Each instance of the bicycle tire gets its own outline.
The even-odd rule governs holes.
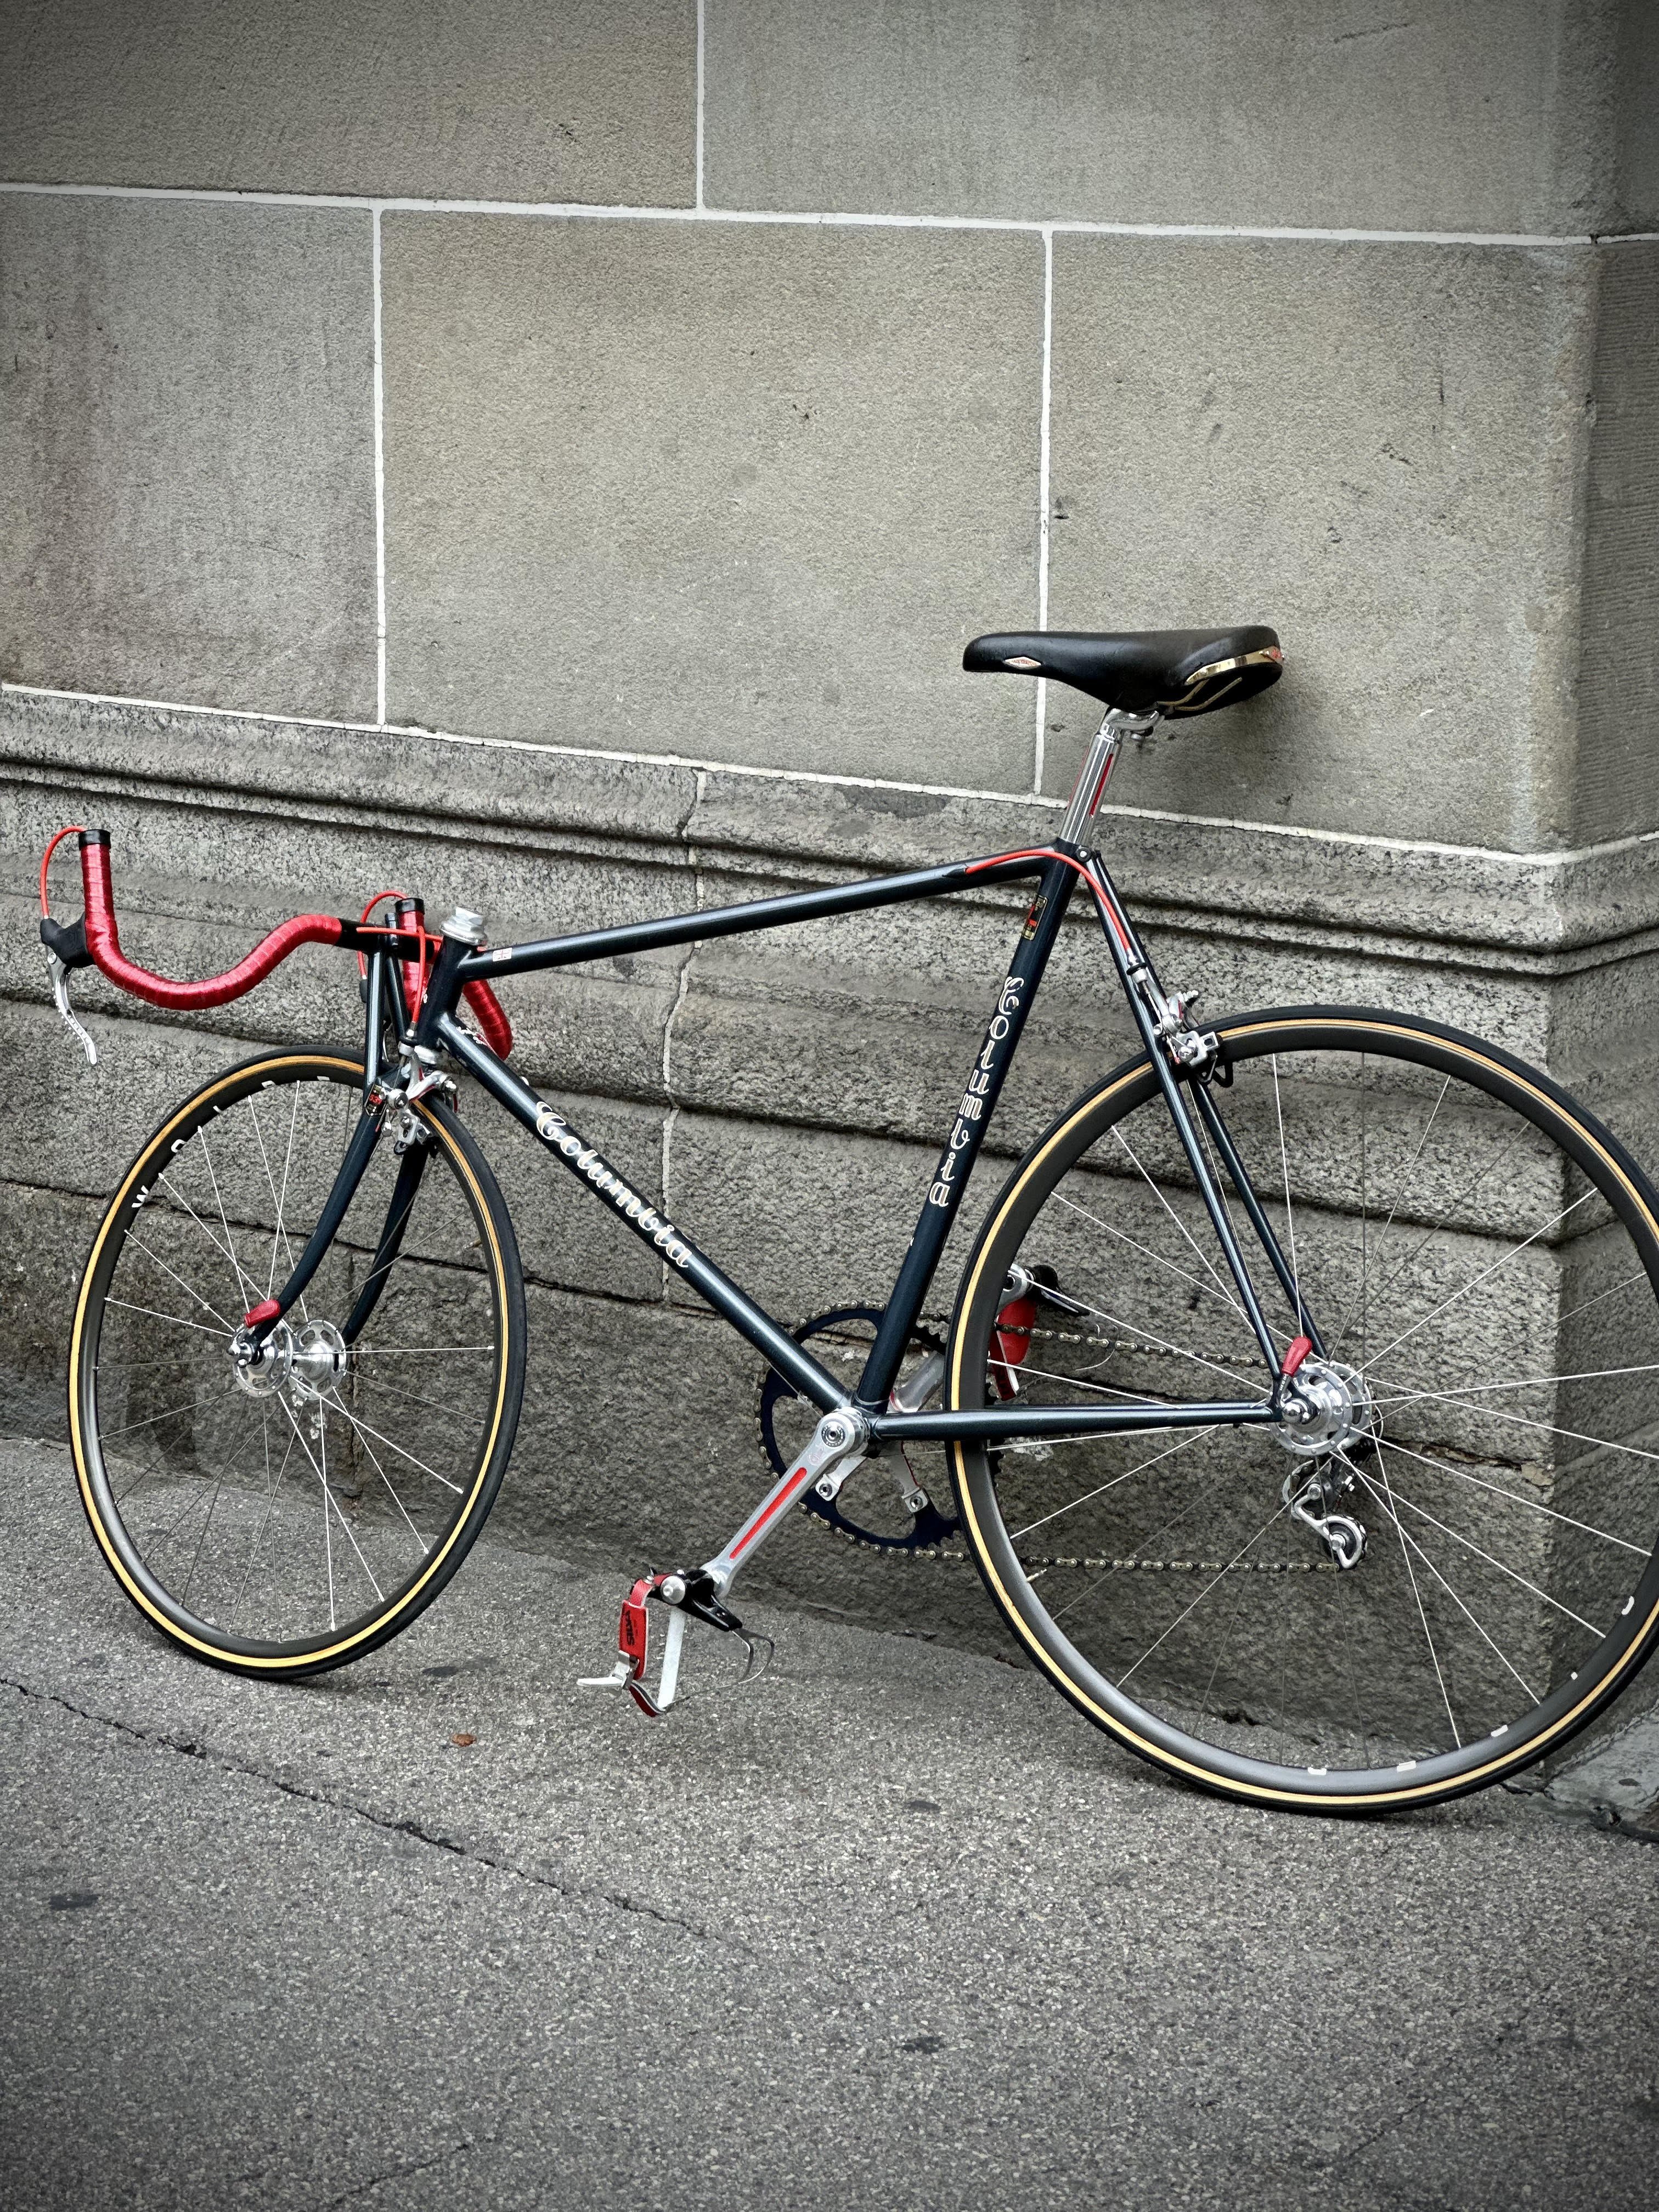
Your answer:
[[[434,1096],[416,1103],[413,1139],[433,1164],[416,1175],[374,1313],[352,1346],[336,1353],[329,1335],[374,1268],[393,1149],[383,1133],[362,1186],[308,1291],[311,1307],[336,1303],[291,1335],[281,1384],[252,1396],[228,1356],[234,1302],[280,1285],[299,1243],[284,1219],[291,1187],[313,1212],[337,1166],[341,1151],[295,1143],[303,1092],[309,1132],[323,1115],[336,1135],[361,1111],[362,1061],[322,1048],[262,1054],[225,1072],[164,1118],[125,1173],[94,1237],[76,1304],[69,1370],[70,1437],[82,1504],[99,1549],[131,1601],[175,1646],[216,1667],[263,1678],[318,1674],[367,1655],[406,1627],[446,1586],[483,1526],[510,1459],[524,1383],[526,1310],[514,1229],[493,1174],[471,1133]],[[413,1397],[395,1364],[361,1387],[399,1401],[402,1412],[365,1411],[356,1380],[374,1352],[428,1360],[449,1346],[382,1345],[373,1332],[423,1312],[422,1302],[487,1328],[441,1400]],[[319,1503],[327,1566],[327,1620],[311,1536],[294,1539],[294,1525]],[[229,1443],[258,1413],[264,1444],[263,1478]],[[260,1118],[274,1097],[292,1103],[280,1188],[274,1153],[279,1127]],[[167,1396],[157,1376],[188,1388],[185,1401],[150,1414],[147,1396]],[[254,1608],[289,1632],[240,1632],[235,1620]],[[455,1446],[454,1479],[436,1468],[433,1433]],[[322,1379],[305,1383],[295,1346],[307,1338]],[[279,1470],[271,1474],[273,1426],[282,1449]],[[194,1537],[194,1559],[183,1572],[183,1547]]]
[[[1396,1299],[1395,1341],[1380,1356],[1443,1362],[1431,1375],[1382,1385],[1361,1362],[1349,1401],[1372,1425],[1310,1462],[1369,1523],[1369,1546],[1351,1572],[1298,1527],[1304,1557],[1250,1559],[1250,1546],[1198,1560],[1109,1551],[1144,1470],[1094,1455],[1104,1488],[1075,1494],[1074,1443],[1017,1455],[959,1441],[950,1452],[963,1537],[994,1602],[1034,1665],[1088,1718],[1124,1747],[1182,1779],[1248,1802],[1338,1814],[1430,1803],[1500,1781],[1560,1748],[1631,1681],[1659,1639],[1659,1197],[1621,1144],[1553,1080],[1498,1047],[1427,1021],[1382,1011],[1311,1006],[1244,1015],[1218,1025],[1221,1115],[1265,1140],[1273,1213],[1303,1242],[1297,1282],[1349,1282],[1343,1332],[1369,1316],[1369,1285]],[[947,1352],[946,1403],[958,1408],[990,1402],[988,1363],[1011,1264],[1059,1255],[1058,1281],[1092,1241],[1112,1251],[1115,1285],[1097,1309],[1117,1328],[1132,1284],[1165,1356],[1215,1364],[1206,1331],[1225,1316],[1226,1283],[1198,1273],[1195,1183],[1170,1140],[1155,1182],[1129,1133],[1168,1118],[1144,1054],[1073,1102],[1024,1155],[991,1207],[964,1268]],[[1140,1522],[1167,1507],[1153,1549],[1198,1549],[1193,1515],[1237,1530],[1258,1518],[1270,1430],[1178,1431],[1203,1449],[1142,1481]],[[1044,1349],[1028,1388],[1068,1403],[1091,1388],[1146,1398],[1157,1347],[1089,1320],[1082,1340],[1097,1379],[1117,1363],[1122,1386],[1079,1381],[1082,1353]],[[1560,1352],[1554,1372],[1471,1383],[1455,1378],[1490,1346],[1530,1347],[1536,1304]],[[1368,1246],[1366,1180],[1370,1161],[1406,1162],[1382,1237]],[[1282,1346],[1292,1334],[1291,1305],[1251,1243],[1252,1276]],[[1331,1718],[1337,1650],[1346,1637],[1367,1664],[1348,1672],[1361,1723]],[[1540,1422],[1515,1406],[1596,1403],[1584,1384],[1599,1385],[1604,1434],[1581,1416]],[[1067,1518],[1105,1539],[1096,1558],[1049,1557]],[[1384,1642],[1382,1613],[1410,1626],[1407,1584],[1422,1627],[1409,1692],[1404,1639]],[[1184,1348],[1167,1318],[1177,1302],[1207,1316],[1203,1351]],[[1395,1736],[1365,1711],[1382,1684],[1401,1719]],[[1474,1729],[1480,1701],[1505,1694],[1521,1709]],[[1315,1739],[1353,1747],[1352,1764],[1298,1754]],[[1431,1513],[1401,1484],[1401,1468],[1418,1490],[1467,1502]],[[1360,1213],[1337,1206],[1336,1173],[1356,1174]],[[1151,1468],[1170,1433],[1128,1437]],[[1066,1206],[1109,1229],[1114,1242],[1073,1227]],[[1359,1107],[1337,1075],[1358,1056]],[[1445,1743],[1417,1741],[1440,1726],[1436,1686],[1450,1726]],[[1270,1067],[1279,1149],[1264,1105]],[[1247,1679],[1270,1692],[1253,1707],[1240,1689]],[[1411,1176],[1437,1195],[1405,1201]],[[1191,1617],[1219,1589],[1208,1626]],[[1270,1705],[1275,1634],[1279,1706]],[[1256,1352],[1254,1391],[1269,1387]]]

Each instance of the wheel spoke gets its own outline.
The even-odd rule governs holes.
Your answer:
[[[358,1437],[380,1477],[382,1482],[416,1541],[424,1558],[428,1553],[431,1547],[422,1535],[407,1510],[401,1497],[391,1481],[367,1437],[360,1429]],[[349,1420],[352,1418],[338,1397],[337,1390],[326,1401]]]
[[[1524,1692],[1535,1704],[1540,1701],[1540,1693],[1534,1691],[1446,1578],[1415,1537],[1412,1536],[1382,1497],[1357,1466],[1353,1470],[1400,1534],[1403,1544],[1407,1544],[1474,1627]]]
[[[1605,1632],[1556,1597],[1442,1521],[1391,1483],[1389,1488],[1389,1502],[1401,1504],[1464,1548],[1583,1627],[1600,1639]],[[1361,1477],[1370,1488],[1369,1478]]]
[[[1423,1632],[1455,1744],[1461,1748],[1462,1741],[1437,1652],[1428,1622],[1410,1553],[1395,1510],[1393,1486],[1388,1473],[1386,1457],[1378,1445],[1376,1457],[1389,1499],[1389,1514],[1400,1531],[1401,1556],[1405,1563]]]
[[[1278,1054],[1271,1054],[1275,1109],[1279,1146],[1294,1308],[1294,1331],[1300,1334],[1304,1329],[1305,1311],[1302,1296],[1294,1216],[1292,1210],[1286,1140],[1285,1130]]]
[[[1659,1362],[1610,1368],[1516,1377],[1482,1384],[1456,1385],[1443,1390],[1419,1389],[1392,1393],[1373,1393],[1373,1402],[1379,1407],[1395,1407],[1423,1401],[1450,1403],[1477,1395],[1583,1381],[1613,1379],[1644,1374],[1659,1374]]]
[[[1287,1506],[1281,1504],[1234,1554],[1189,1604],[1179,1613],[1152,1644],[1147,1647],[1118,1680],[1116,1686],[1120,1689],[1160,1647],[1226,1575],[1237,1566],[1256,1543],[1287,1512]]]
[[[271,1474],[269,1431],[269,1411],[266,1407],[262,1417],[262,1436],[267,1477],[267,1491],[263,1517],[236,1593],[227,1613],[227,1626],[234,1621],[259,1553],[270,1517],[276,1493],[287,1468],[295,1438],[289,1437],[274,1477]]]
[[[188,1296],[218,1323],[222,1333],[228,1336],[234,1333],[232,1326],[226,1322],[225,1317],[204,1298],[182,1277],[137,1236],[130,1233],[127,1242],[149,1258],[185,1291]]]
[[[1537,1500],[1471,1474],[1468,1470],[1429,1455],[1390,1438],[1389,1449],[1441,1473],[1492,1492],[1536,1513],[1578,1529],[1602,1541],[1645,1558],[1653,1548],[1628,1541]]]
[[[222,1244],[190,1201],[172,1181],[165,1170],[156,1180],[203,1232],[204,1237],[213,1249],[230,1262],[235,1277],[239,1296],[246,1296],[252,1286],[228,1243]]]
[[[204,1125],[198,1130],[198,1134],[225,1238],[225,1247],[236,1276],[240,1294],[246,1296],[256,1288],[252,1279],[242,1267],[236,1252],[209,1144],[207,1129]],[[250,1298],[250,1304],[258,1300]]]
[[[1256,1387],[1252,1378],[1218,1361],[1163,1339],[1144,1328],[1138,1333],[1158,1349],[1220,1374],[1249,1389]],[[1115,1328],[1133,1332],[1131,1322],[1100,1307],[1071,1297],[1066,1301],[1073,1310],[1107,1322]]]
[[[190,1319],[168,1314],[112,1296],[106,1296],[105,1306],[118,1308],[167,1322],[177,1327],[192,1329],[222,1337],[228,1341],[235,1332],[225,1326],[210,1329],[206,1325]]]
[[[1164,1208],[1176,1229],[1210,1276],[1217,1291],[1233,1309],[1242,1322],[1246,1319],[1243,1310],[1209,1257],[1197,1243],[1152,1179],[1118,1127],[1115,1126],[1112,1133],[1115,1139]]]
[[[386,1345],[354,1346],[336,1377],[325,1355],[387,1236],[406,1228],[410,1207],[395,1198],[400,1169],[388,1146],[376,1152],[325,1261],[258,1365],[236,1369],[229,1355],[242,1310],[279,1289],[361,1109],[361,1085],[346,1062],[284,1051],[217,1079],[165,1123],[135,1166],[150,1203],[116,1216],[76,1322],[85,1350],[83,1478],[94,1493],[94,1529],[114,1565],[121,1534],[155,1583],[161,1624],[177,1637],[246,1669],[256,1646],[303,1671],[348,1633],[396,1628],[416,1609],[431,1559],[471,1540],[485,1461],[517,1419],[503,1299],[515,1291],[511,1231],[465,1158],[471,1140],[434,1121],[417,1214],[428,1224],[418,1254],[393,1272]]]
[[[336,1400],[336,1407],[356,1431],[374,1437],[447,1488],[459,1495],[460,1487],[419,1459],[396,1441],[374,1428]]]
[[[1525,1763],[1565,1735],[1551,1686],[1578,1663],[1580,1696],[1614,1684],[1641,1655],[1617,1637],[1659,1534],[1659,1250],[1641,1187],[1566,1103],[1451,1033],[1401,1034],[1390,1022],[1316,1014],[1255,1018],[1224,1033],[1227,1118],[1253,1163],[1281,1312],[1327,1314],[1301,1398],[1304,1430],[1215,1421],[1204,1400],[1263,1395],[1254,1350],[1230,1348],[1238,1316],[1217,1327],[1218,1249],[1200,1260],[1204,1234],[1163,1099],[1109,1079],[1042,1137],[990,1212],[961,1328],[994,1329],[1006,1268],[1060,1270],[1018,1374],[1027,1403],[1069,1425],[1083,1406],[1133,1407],[1133,1420],[1203,1419],[1202,1430],[963,1445],[963,1543],[994,1584],[1013,1595],[1047,1670],[1106,1726],[1159,1763],[1231,1790],[1326,1798],[1362,1775],[1367,1802],[1425,1801]],[[1224,1173],[1225,1139],[1200,1118],[1198,1157],[1217,1178],[1222,1233],[1258,1205]],[[1354,1554],[1341,1521],[1356,1517],[1372,1540]],[[1310,1525],[1291,1524],[1290,1500],[1305,1500]]]
[[[326,1468],[326,1427],[319,1431],[319,1456],[312,1453],[301,1425],[285,1398],[278,1398],[301,1448],[318,1479],[323,1503],[323,1516],[328,1569],[331,1630],[337,1626],[336,1616],[336,1592],[329,1512],[331,1507],[378,1599],[384,1600],[384,1593],[357,1544],[350,1526],[328,1483]]]
[[[164,1422],[184,1412],[198,1411],[228,1396],[232,1386],[228,1386],[223,1389],[204,1399],[197,1395],[161,1412],[113,1428],[100,1428],[100,1435],[106,1444],[116,1438]]]
[[[1062,1192],[1055,1194],[1060,1203],[1162,1268],[1195,1287],[1202,1294],[1213,1297],[1218,1295],[1224,1297],[1228,1304],[1243,1318],[1242,1310],[1235,1299],[1157,1253],[1143,1243],[1067,1197]]]
[[[1010,1534],[1010,1541],[1016,1542],[1068,1512],[1116,1488],[1133,1476],[1170,1458],[1214,1431],[1212,1428],[1198,1429],[1165,1449],[1031,1522]]]
[[[1400,1182],[1387,1216],[1377,1236],[1375,1250],[1379,1256],[1408,1184],[1450,1085],[1451,1079],[1449,1074],[1443,1080],[1413,1152],[1401,1173]],[[1344,1340],[1355,1300],[1365,1300],[1368,1279],[1365,1267],[1362,1264],[1361,1280],[1331,1340],[1334,1355]],[[1362,1080],[1362,1104],[1364,1096]],[[1364,1247],[1362,1240],[1362,1261]]]
[[[1395,1336],[1371,1358],[1372,1370],[1381,1361],[1483,1283],[1508,1266],[1595,1194],[1593,1190],[1585,1192],[1498,1259],[1478,1273],[1453,1294]]]

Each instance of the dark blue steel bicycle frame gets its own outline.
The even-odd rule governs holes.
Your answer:
[[[1279,1421],[1278,1354],[1218,1191],[1205,1160],[1182,1085],[1133,980],[1133,969],[1151,967],[1097,857],[1053,846],[591,932],[489,949],[444,938],[417,1020],[408,1025],[388,965],[398,946],[383,942],[370,951],[368,1082],[378,1073],[383,1007],[391,1007],[400,1041],[449,1054],[688,1282],[810,1401],[826,1411],[856,1403],[875,1437],[1006,1439]],[[1034,877],[1036,889],[856,1391],[848,1390],[571,1127],[569,1122],[455,1018],[464,984],[758,931]],[[1194,1176],[1267,1361],[1271,1386],[1261,1400],[1034,1407],[1018,1403],[909,1414],[887,1411],[888,1396],[981,1147],[1079,873],[1089,882],[1120,977]],[[1223,1153],[1277,1273],[1283,1260],[1230,1145]],[[1200,1095],[1200,1113],[1212,1132],[1219,1126],[1212,1101]]]

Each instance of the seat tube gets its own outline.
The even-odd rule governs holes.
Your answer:
[[[1066,911],[1075,878],[1069,862],[1055,859],[1045,868],[1026,915],[1006,975],[930,1184],[913,1237],[858,1385],[855,1402],[861,1409],[884,1409],[906,1344],[935,1271]]]

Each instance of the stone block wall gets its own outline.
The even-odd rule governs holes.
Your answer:
[[[1659,11],[1638,0],[1435,0],[1406,22],[1377,3],[1052,0],[621,0],[580,8],[494,0],[233,8],[210,0],[6,0],[9,87],[0,143],[0,776],[6,783],[0,1204],[9,1217],[0,1335],[13,1426],[57,1427],[67,1303],[101,1191],[170,1098],[247,1040],[348,1034],[356,1004],[337,964],[313,952],[222,1017],[165,1025],[94,984],[84,992],[106,1056],[89,1079],[45,1003],[30,882],[44,835],[68,817],[108,822],[130,949],[176,972],[222,966],[286,912],[346,908],[388,881],[483,908],[498,941],[997,848],[1051,827],[1091,725],[1077,694],[961,674],[961,646],[979,630],[1271,621],[1287,648],[1282,684],[1127,764],[1104,842],[1172,976],[1223,1006],[1338,998],[1438,1012],[1551,1064],[1640,1146],[1649,1133],[1659,810]],[[525,981],[511,994],[523,1068],[784,1318],[885,1293],[1006,952],[1014,907],[991,896]],[[486,1133],[521,1215],[538,1345],[521,1448],[498,1524],[531,1540],[682,1553],[722,1535],[760,1486],[746,1348],[667,1300],[659,1274],[599,1212],[546,1185],[511,1129]],[[1004,1159],[1120,1048],[1124,1028],[1088,923],[1067,928],[999,1135]],[[958,1571],[871,1561],[799,1528],[767,1560],[771,1583],[806,1601],[976,1636],[984,1617]]]

